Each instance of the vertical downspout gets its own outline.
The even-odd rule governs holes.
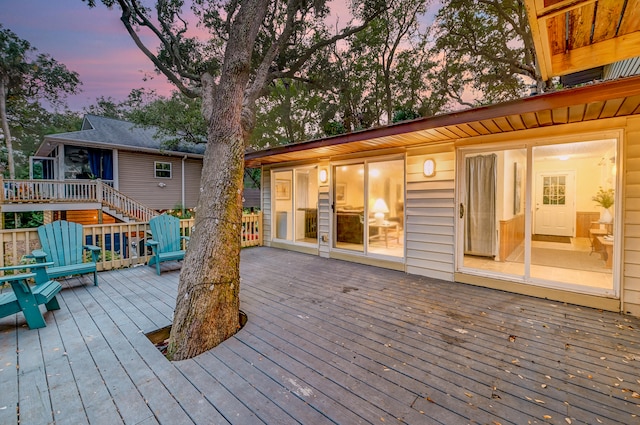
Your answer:
[[[181,179],[182,177],[181,200],[181,213],[184,218],[185,210],[185,201],[186,203],[185,194],[185,162],[187,158],[186,154],[182,159],[182,165],[181,169],[182,173]]]

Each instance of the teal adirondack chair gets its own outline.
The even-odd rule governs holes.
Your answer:
[[[39,307],[43,303],[48,311],[60,309],[56,296],[62,287],[59,282],[49,279],[45,268],[53,263],[40,263],[35,264],[0,267],[0,271],[4,272],[29,269],[34,272],[8,275],[0,277],[0,287],[6,283],[11,285],[12,291],[3,291],[0,295],[0,317],[6,317],[21,312],[23,313],[29,329],[44,328],[46,324]],[[35,278],[35,286],[28,283],[31,278]]]
[[[38,227],[38,234],[42,248],[41,250],[34,250],[28,257],[35,258],[38,263],[49,261],[54,265],[47,268],[47,273],[50,278],[54,278],[80,274],[93,273],[94,285],[98,286],[97,269],[97,263],[99,259],[100,248],[96,246],[83,244],[83,228],[81,224],[60,220]],[[92,261],[84,262],[84,250],[91,252]]]
[[[155,264],[158,276],[161,274],[160,263],[166,261],[183,260],[186,250],[182,250],[182,240],[188,241],[189,237],[180,235],[180,220],[173,216],[163,214],[153,218],[149,222],[152,235],[152,240],[147,240],[146,245],[151,247],[153,255],[147,264],[151,265]]]

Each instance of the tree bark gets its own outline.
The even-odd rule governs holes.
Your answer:
[[[0,82],[0,119],[3,131],[5,144],[7,148],[7,158],[9,171],[9,175],[10,179],[15,179],[15,165],[13,157],[12,139],[8,122],[6,108],[6,89],[7,87],[6,82],[3,78]]]
[[[265,0],[252,0],[243,3],[235,20],[226,49],[223,67],[218,85],[206,78],[203,87],[203,113],[209,122],[207,146],[203,162],[199,199],[195,214],[195,225],[181,271],[175,312],[167,354],[171,360],[181,360],[193,357],[214,347],[237,332],[239,325],[240,262],[243,176],[244,172],[244,146],[251,129],[246,127],[247,115],[252,115],[251,105],[245,105],[245,95],[248,90],[252,51],[259,27],[263,21],[269,1]]]

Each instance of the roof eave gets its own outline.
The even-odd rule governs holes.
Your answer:
[[[247,167],[257,167],[265,164],[267,158],[277,155],[294,153],[313,149],[333,146],[432,129],[463,124],[467,123],[547,110],[609,100],[636,94],[640,94],[640,75],[621,79],[533,96],[512,101],[469,109],[390,125],[337,136],[275,147],[259,151],[249,152],[245,155],[245,163]]]

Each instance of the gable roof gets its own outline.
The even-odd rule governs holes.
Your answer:
[[[402,148],[433,143],[444,143],[476,136],[506,133],[522,130],[640,114],[640,75],[534,96],[513,101],[454,112],[331,137],[269,148],[264,150],[250,152],[245,155],[245,165],[250,168],[285,162],[310,160],[388,148]]]
[[[175,154],[201,157],[204,153],[205,145],[200,145],[181,143],[176,147],[169,149],[164,148],[163,143],[168,139],[156,138],[158,128],[153,126],[145,127],[126,121],[88,114],[83,119],[81,130],[77,131],[47,135],[34,155],[41,156],[47,156],[58,144],[68,144],[105,149],[115,149],[133,151],[141,151],[150,153]]]

